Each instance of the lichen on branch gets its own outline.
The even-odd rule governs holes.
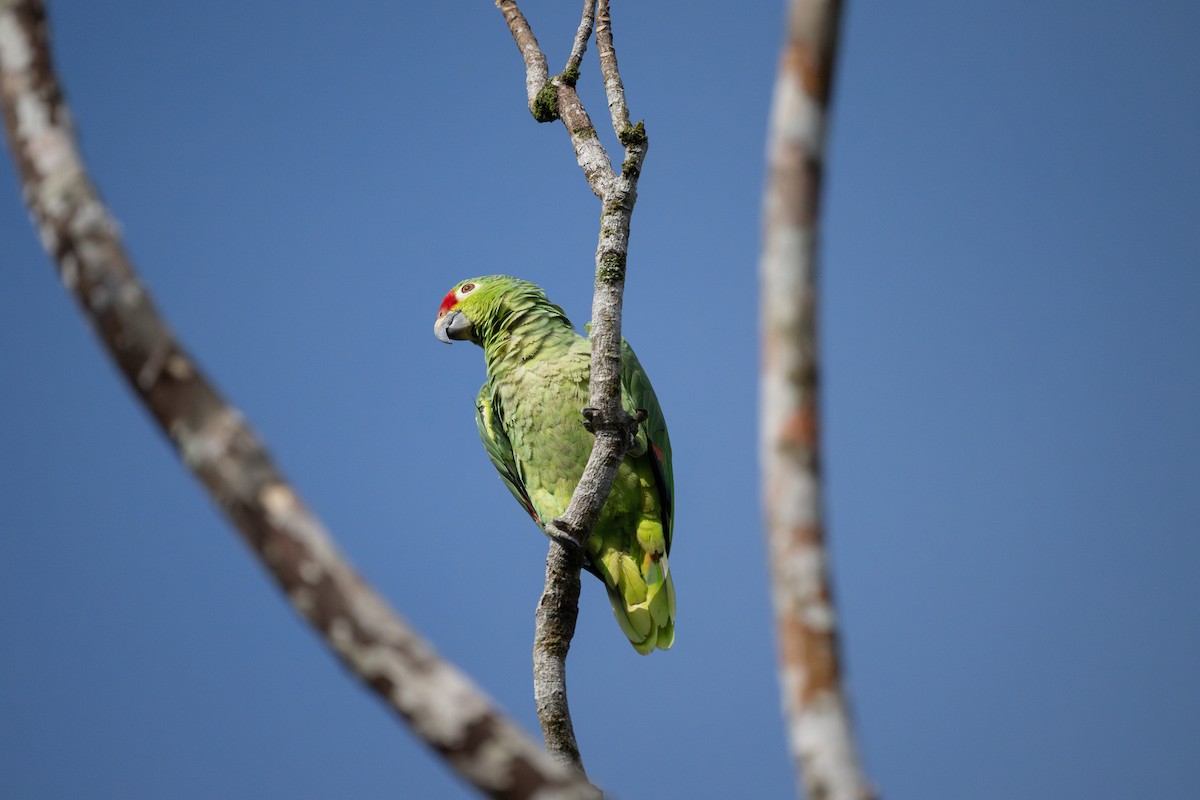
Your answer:
[[[631,216],[637,196],[637,184],[648,143],[643,122],[631,127],[613,45],[608,0],[585,0],[582,17],[565,71],[544,84],[556,88],[555,112],[563,123],[590,188],[601,201],[601,221],[595,257],[595,274],[592,310],[589,430],[595,434],[595,443],[582,476],[563,516],[554,523],[547,561],[545,589],[538,607],[534,654],[535,696],[547,749],[556,756],[583,769],[567,706],[565,662],[577,615],[580,564],[578,554],[568,553],[557,537],[564,534],[574,539],[580,553],[599,517],[624,454],[631,443],[636,422],[620,405],[621,318]],[[593,29],[613,125],[625,150],[621,173],[617,175],[575,88],[586,43]],[[525,63],[527,88],[545,66],[545,57],[515,0],[497,0]],[[531,109],[536,101],[548,108],[548,100],[538,101],[538,93],[530,94]]]

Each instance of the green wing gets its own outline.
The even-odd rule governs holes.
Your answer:
[[[645,409],[648,418],[639,426],[638,440],[629,456],[650,458],[661,502],[668,555],[671,547],[674,509],[674,492],[671,445],[664,416],[650,381],[631,347],[623,340],[621,367],[622,404],[630,414]],[[511,443],[504,429],[503,413],[489,384],[485,383],[478,394],[476,404],[476,420],[481,439],[489,458],[507,487],[539,526],[544,528],[525,487],[513,453]]]
[[[671,445],[664,416],[650,381],[628,342],[622,339],[621,380],[623,405],[630,414],[642,409],[647,412],[647,419],[639,426],[638,441],[631,454],[640,455],[637,451],[643,451],[651,460],[663,508],[663,519],[668,555],[670,550],[673,524],[674,494]]]
[[[489,384],[485,383],[478,394],[476,404],[476,419],[479,433],[488,456],[505,484],[513,495],[524,507],[539,527],[544,527],[527,493],[514,457],[510,440],[504,430],[503,416]]]

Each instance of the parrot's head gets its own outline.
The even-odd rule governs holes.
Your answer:
[[[479,342],[477,326],[484,322],[491,315],[495,313],[500,297],[512,279],[505,276],[486,276],[459,281],[444,297],[438,311],[434,329],[435,335],[440,341],[450,345],[453,340],[465,340]]]
[[[492,334],[496,333],[516,316],[513,312],[535,307],[545,309],[558,316],[566,317],[557,306],[550,304],[541,288],[527,281],[503,275],[491,275],[459,281],[443,298],[435,320],[434,333],[440,341],[449,344],[454,340],[464,340],[483,345]]]

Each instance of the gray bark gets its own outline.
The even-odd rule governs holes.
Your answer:
[[[608,496],[621,460],[633,441],[637,423],[620,405],[621,316],[630,223],[647,142],[643,124],[630,125],[611,35],[608,0],[585,0],[582,20],[564,73],[549,79],[535,92],[536,79],[545,75],[546,60],[515,0],[497,0],[525,62],[529,107],[538,121],[562,120],[589,185],[602,202],[600,231],[597,248],[591,331],[590,403],[585,423],[595,436],[594,448],[565,514],[547,527],[552,539],[547,559],[545,590],[537,608],[534,656],[535,700],[548,751],[563,761],[583,768],[571,721],[567,699],[565,662],[578,613],[579,577],[582,552]],[[574,86],[578,68],[593,24],[613,125],[625,150],[621,173],[616,174]],[[553,108],[545,108],[546,97],[553,96]]]
[[[768,184],[765,197],[764,244],[760,266],[763,350],[761,389],[761,448],[768,543],[780,661],[780,681],[791,749],[809,798],[828,800],[864,800],[874,795],[861,767],[841,678],[836,623],[822,524],[819,449],[817,313],[817,238],[825,130],[840,11],[839,0],[791,0],[787,35],[777,77],[769,137]]]

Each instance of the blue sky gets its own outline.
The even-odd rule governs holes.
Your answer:
[[[851,689],[869,772],[889,798],[1196,796],[1200,750],[1200,490],[1200,150],[1200,7],[1191,2],[859,3],[849,4],[832,130],[822,293],[827,508]],[[430,332],[439,299],[458,278],[503,271],[540,282],[581,326],[588,314],[598,210],[559,126],[537,126],[525,112],[520,58],[493,4],[341,2],[166,4],[54,2],[55,49],[94,177],[124,226],[135,261],[180,336],[254,425],[357,565],[409,619],[533,732],[529,647],[546,546],[491,470],[474,430],[472,400],[484,374],[479,351],[436,343]],[[0,527],[0,796],[28,798],[470,797],[301,627],[122,386],[38,250],[8,161],[0,162]],[[680,604],[675,649],[642,659],[623,641],[598,584],[588,578],[569,669],[575,725],[591,776],[618,797],[786,797],[793,791],[777,697],[757,481],[757,258],[766,114],[780,36],[782,3],[642,3],[614,8],[617,43],[632,114],[645,119],[651,143],[634,220],[624,329],[655,382],[675,444],[678,513],[672,561]],[[565,61],[578,10],[544,0],[523,5],[554,67]],[[608,141],[595,62],[588,59],[580,87]]]

